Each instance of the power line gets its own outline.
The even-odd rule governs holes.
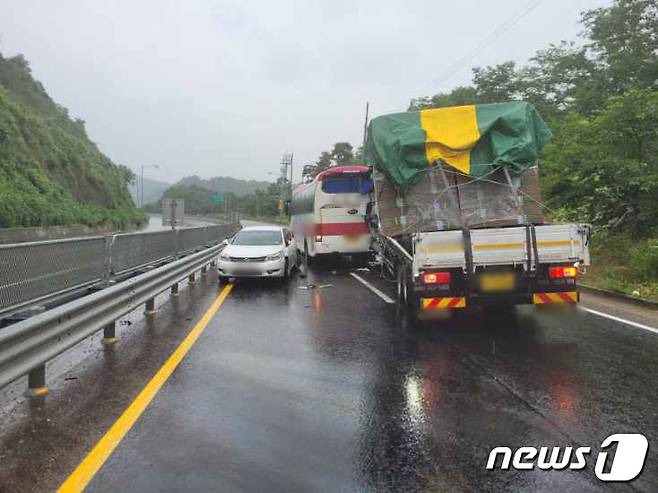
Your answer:
[[[478,55],[482,51],[498,39],[515,24],[538,6],[541,0],[530,0],[497,28],[462,57],[456,61],[447,69],[443,73],[438,79],[432,83],[432,86],[438,86],[455,75],[465,65]]]

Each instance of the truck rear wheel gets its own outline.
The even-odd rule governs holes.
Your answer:
[[[404,264],[398,268],[397,280],[398,305],[410,322],[416,322],[419,318],[419,298],[414,291],[412,282],[409,273],[407,264]]]
[[[413,288],[413,283],[410,278],[407,278],[405,293],[406,291],[406,311],[408,320],[415,323],[420,320],[419,316],[420,312],[420,297],[416,293]]]
[[[406,275],[406,269],[404,265],[398,266],[396,279],[397,281],[397,297],[398,303],[400,307],[405,307],[407,302],[408,294],[408,289]]]

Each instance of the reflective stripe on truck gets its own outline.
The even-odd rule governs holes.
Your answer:
[[[421,305],[424,310],[440,309],[449,308],[466,308],[466,297],[435,297],[433,298],[421,298]]]
[[[540,293],[533,293],[533,303],[536,304],[563,303],[578,303],[578,292],[574,291],[572,292],[562,292]]]

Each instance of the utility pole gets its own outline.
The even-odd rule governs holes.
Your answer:
[[[280,190],[280,210],[283,216],[283,206],[285,203],[286,199],[292,199],[292,182],[293,160],[293,153],[287,153],[282,156],[280,169],[282,181],[282,186]],[[284,190],[285,183],[288,182],[288,166],[290,166],[290,179],[289,183],[288,190]]]
[[[144,178],[144,169],[147,168],[159,168],[159,165],[142,165],[141,167],[140,188],[139,203],[140,201],[140,208],[143,208],[144,204],[143,190]]]
[[[363,137],[363,152],[365,153],[366,140],[367,136],[367,131],[369,112],[369,102],[366,102],[365,120],[364,124]]]

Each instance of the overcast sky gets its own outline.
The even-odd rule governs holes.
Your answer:
[[[278,163],[283,152],[294,152],[297,171],[337,141],[361,142],[365,102],[370,100],[372,116],[406,109],[411,97],[432,94],[471,81],[470,66],[483,66],[512,60],[523,63],[536,51],[562,39],[575,39],[582,28],[577,22],[581,11],[611,3],[605,0],[544,0],[480,51],[478,46],[529,4],[529,0],[391,1],[250,1],[180,0],[106,1],[0,0],[0,51],[5,56],[23,53],[52,98],[85,121],[89,135],[110,158],[138,170],[141,164],[159,164],[160,169],[147,171],[150,177],[171,181],[193,173],[205,177],[227,175],[241,178],[270,179],[268,172],[278,172]],[[445,81],[447,68],[474,51],[479,53]]]

